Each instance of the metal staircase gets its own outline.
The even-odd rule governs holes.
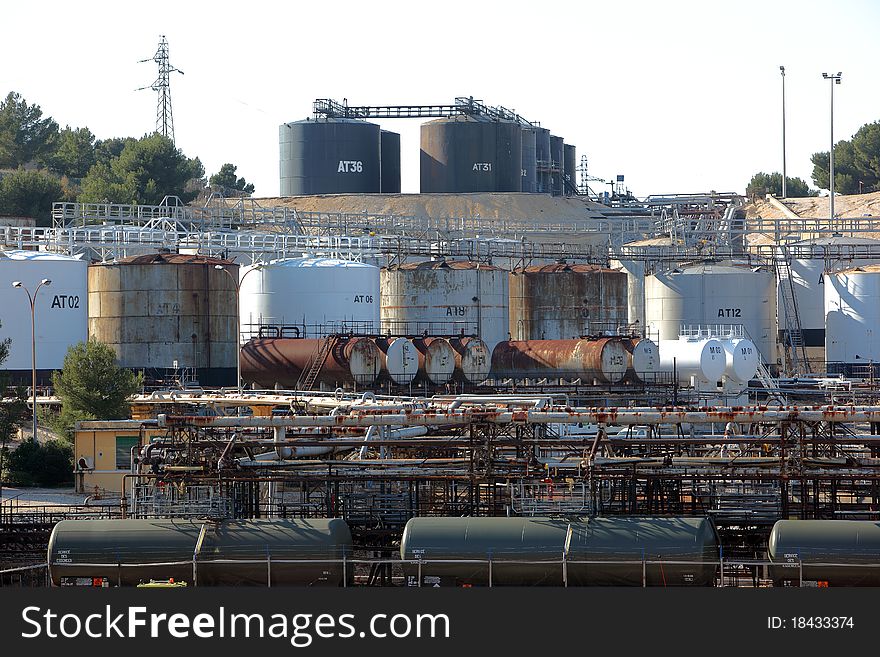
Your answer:
[[[296,385],[296,390],[310,390],[314,384],[335,341],[335,337],[331,335],[325,336],[310,359],[300,376]]]
[[[791,258],[786,244],[781,244],[775,261],[776,267],[777,285],[782,299],[785,318],[785,324],[783,332],[784,337],[783,344],[787,362],[791,363],[791,368],[794,373],[800,375],[811,372],[805,348],[790,263]]]

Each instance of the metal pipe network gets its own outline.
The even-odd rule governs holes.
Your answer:
[[[467,407],[453,411],[416,410],[396,413],[362,413],[355,411],[347,415],[306,415],[265,417],[243,416],[177,416],[162,414],[158,416],[159,427],[230,427],[237,428],[302,427],[362,427],[395,425],[400,426],[460,426],[478,423],[509,424],[560,424],[673,425],[678,424],[812,422],[837,423],[868,422],[880,422],[880,406],[755,406],[751,407],[711,407],[694,409],[645,407],[641,408],[567,408],[540,410],[514,410],[474,407]]]

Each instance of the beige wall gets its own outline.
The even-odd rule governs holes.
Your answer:
[[[165,434],[164,429],[131,427],[93,430],[89,429],[78,429],[75,434],[74,451],[74,471],[77,492],[91,493],[95,492],[121,494],[125,474],[130,474],[130,445],[141,446],[150,441],[151,437]]]

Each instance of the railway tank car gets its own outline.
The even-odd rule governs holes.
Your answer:
[[[774,525],[768,541],[768,555],[772,564],[770,571],[774,586],[797,586],[802,584],[809,586],[880,586],[880,568],[875,567],[880,560],[880,522],[859,520],[779,520]]]
[[[643,586],[710,586],[714,583],[719,559],[719,541],[713,523],[705,518],[643,517],[601,517],[572,521],[564,519],[535,517],[443,518],[412,518],[406,525],[399,549],[408,582],[448,585],[486,586],[489,582],[491,568],[492,586]]]
[[[112,586],[134,586],[152,579],[167,580],[202,586],[341,586],[350,577],[341,560],[351,554],[352,538],[348,525],[340,519],[314,518],[310,519],[267,519],[215,522],[186,519],[64,520],[55,525],[48,544],[48,568],[53,586],[92,585],[97,580]]]

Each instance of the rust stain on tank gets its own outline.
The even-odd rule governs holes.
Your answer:
[[[559,339],[571,339],[585,335],[593,329],[609,330],[628,323],[628,302],[627,277],[624,272],[597,266],[561,263],[516,269],[509,273],[509,322],[511,335],[518,340]]]

